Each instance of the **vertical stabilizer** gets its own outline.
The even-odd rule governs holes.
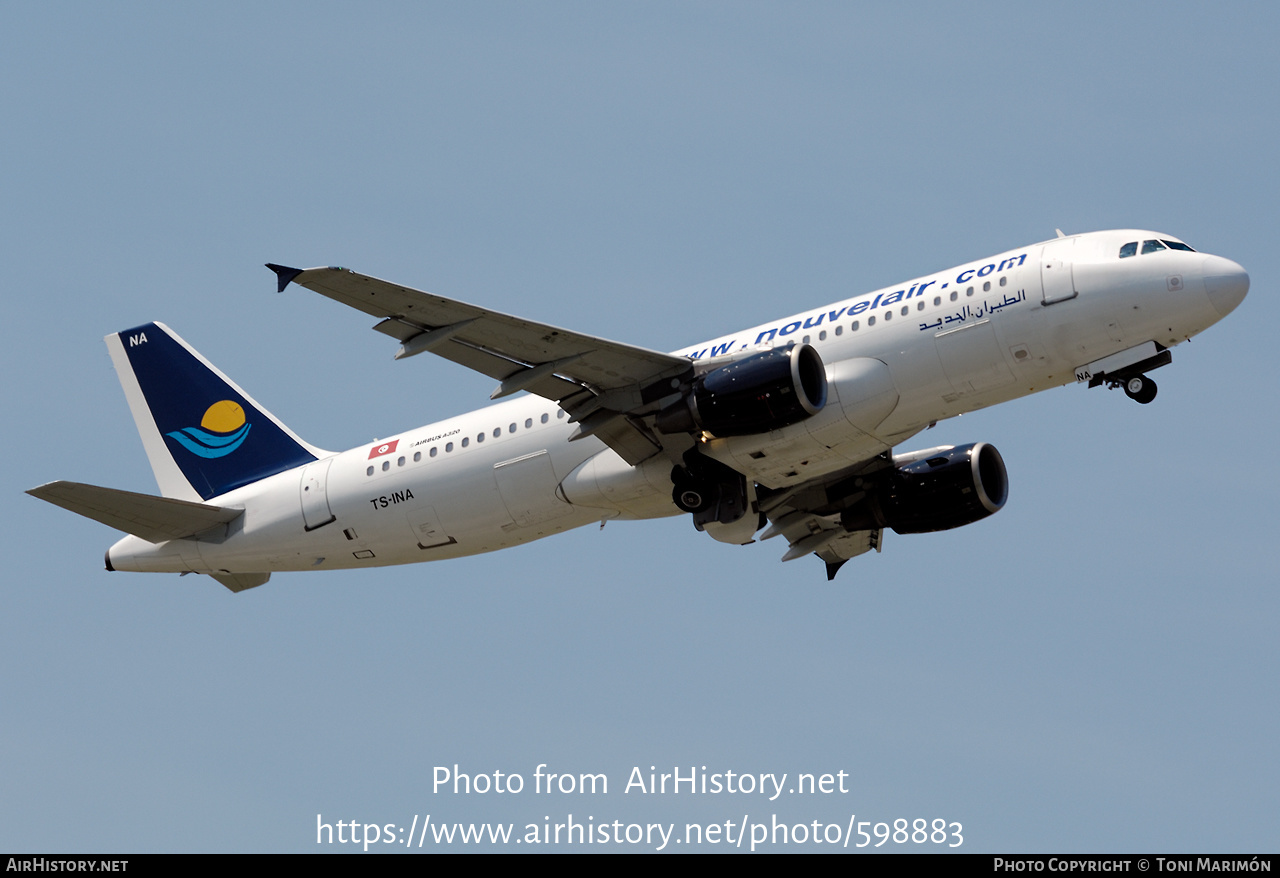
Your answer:
[[[151,323],[104,337],[163,497],[204,501],[266,477],[310,462],[328,454],[301,439],[162,323]]]

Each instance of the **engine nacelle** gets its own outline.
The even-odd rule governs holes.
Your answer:
[[[933,532],[950,529],[975,522],[1000,510],[1006,502],[1008,494],[1008,478],[1003,459],[995,447],[986,443],[974,443],[968,445],[934,450],[928,456],[899,466],[879,485],[870,491],[865,501],[844,514],[842,522],[853,530],[872,526],[889,527],[900,534]]]
[[[764,433],[791,425],[820,412],[827,399],[826,370],[816,349],[806,343],[763,352],[712,370],[698,377],[688,395],[681,401],[659,413],[655,424],[661,432],[671,434],[701,430],[719,438]]]

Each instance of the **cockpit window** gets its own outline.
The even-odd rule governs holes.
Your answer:
[[[1164,244],[1157,240],[1148,240],[1143,242],[1142,252],[1144,255],[1162,250],[1167,249]]]
[[[1176,250],[1190,252],[1196,252],[1193,248],[1181,242],[1161,239],[1162,243],[1171,249]]]
[[[1137,254],[1138,241],[1127,243],[1121,247],[1119,254],[1120,258],[1130,257]]]

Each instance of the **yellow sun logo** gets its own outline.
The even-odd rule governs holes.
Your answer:
[[[243,409],[238,403],[228,400],[223,400],[213,404],[206,410],[200,423],[201,428],[218,433],[229,433],[238,429],[245,423],[246,417]]]

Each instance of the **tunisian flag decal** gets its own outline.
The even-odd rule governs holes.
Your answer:
[[[395,452],[399,440],[394,440],[389,442],[377,445],[371,448],[368,459],[372,459],[377,457]]]

